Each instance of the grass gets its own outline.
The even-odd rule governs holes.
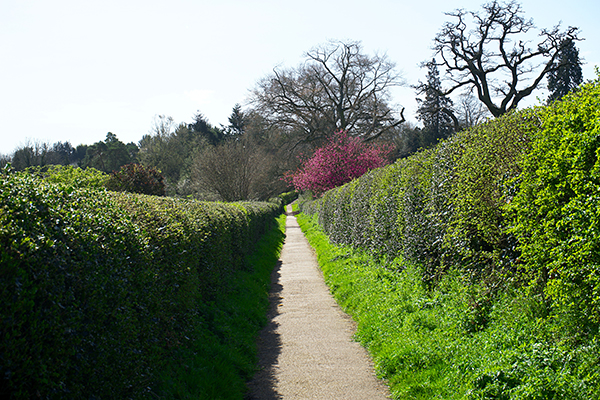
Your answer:
[[[351,315],[358,325],[356,338],[372,355],[378,376],[387,380],[393,397],[399,399],[600,399],[600,342],[594,337],[583,343],[571,343],[553,335],[553,315],[541,315],[538,303],[516,288],[490,295],[488,288],[465,281],[460,275],[451,273],[434,289],[428,290],[420,280],[419,265],[409,265],[401,260],[375,259],[364,252],[347,247],[332,245],[313,217],[299,214],[297,219],[308,240],[315,250],[326,281],[339,304]]]
[[[203,317],[196,327],[195,344],[192,348],[182,352],[162,374],[160,383],[154,391],[160,399],[242,399],[246,390],[246,383],[254,374],[257,363],[256,339],[259,331],[266,322],[270,284],[270,275],[279,257],[285,234],[285,215],[281,215],[277,220],[277,225],[260,240],[255,251],[247,260],[247,264],[251,266],[250,271],[242,271],[237,274],[226,292],[219,297],[217,302],[203,305],[200,313]]]

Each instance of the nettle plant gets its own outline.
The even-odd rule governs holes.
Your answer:
[[[312,157],[306,160],[298,170],[286,174],[285,179],[299,191],[309,191],[318,196],[330,189],[343,185],[373,169],[382,167],[389,164],[389,156],[393,149],[393,145],[377,145],[366,143],[359,138],[350,136],[347,131],[341,130],[334,133],[333,137],[322,147],[316,150]]]

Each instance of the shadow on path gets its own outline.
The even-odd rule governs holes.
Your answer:
[[[261,330],[258,341],[258,351],[259,369],[253,378],[248,384],[249,390],[245,397],[245,400],[279,400],[283,398],[276,390],[276,383],[275,368],[282,346],[280,335],[277,331],[279,325],[275,320],[279,313],[278,308],[280,304],[283,287],[279,281],[281,276],[280,271],[282,263],[279,260],[271,275],[271,287],[269,297],[270,306],[267,316],[269,323]]]

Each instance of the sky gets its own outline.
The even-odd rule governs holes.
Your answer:
[[[445,21],[452,20],[443,13],[457,9],[478,10],[485,0],[362,0],[307,0],[299,1],[265,0],[86,0],[0,0],[0,154],[9,154],[26,143],[68,141],[74,146],[102,141],[110,131],[125,143],[137,142],[150,131],[157,115],[171,116],[177,123],[190,122],[198,111],[213,125],[226,125],[235,103],[246,106],[251,89],[275,68],[291,68],[300,65],[307,51],[330,40],[361,41],[365,55],[387,54],[408,85],[392,90],[392,104],[406,108],[405,117],[415,123],[416,95],[410,85],[425,80],[426,70],[419,67],[422,62],[431,59],[433,39]],[[520,0],[525,13],[539,28],[550,28],[560,22],[562,27],[577,26],[584,41],[577,43],[582,59],[584,80],[595,78],[594,66],[600,66],[600,28],[597,20],[600,10],[599,0]],[[535,92],[524,105],[536,104],[548,95],[542,90]]]

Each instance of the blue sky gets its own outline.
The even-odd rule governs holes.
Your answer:
[[[331,39],[361,41],[366,54],[386,53],[410,85],[423,80],[426,72],[418,67],[421,62],[431,58],[432,39],[448,18],[444,13],[460,8],[477,11],[484,1],[462,0],[404,1],[394,0],[347,1],[307,0],[300,2],[268,0],[170,0],[166,1],[116,0],[89,1],[63,0],[1,0],[0,6],[0,153],[7,154],[28,141],[90,143],[104,139],[110,130],[125,142],[138,142],[151,128],[155,115],[170,115],[178,122],[189,122],[198,110],[214,125],[225,124],[233,106],[246,101],[250,89],[275,67],[295,67],[302,61],[304,52]],[[600,29],[596,19],[600,12],[600,1],[590,0],[565,2],[553,0],[521,0],[525,13],[538,27],[549,28],[562,21],[562,26],[579,26],[585,41],[577,43],[584,61],[584,79],[594,79],[594,65],[600,65]],[[406,107],[408,119],[414,121],[415,93],[409,86],[393,90],[393,103]],[[536,97],[545,98],[544,91],[537,91],[526,104],[536,104]]]

